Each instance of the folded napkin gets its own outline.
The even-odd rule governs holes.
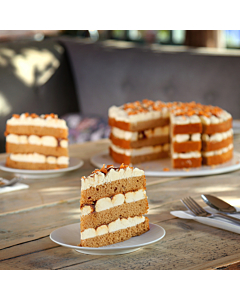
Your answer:
[[[29,188],[29,186],[25,184],[19,182],[17,183],[16,184],[12,186],[0,187],[0,194],[14,191],[18,190],[25,189]],[[5,183],[8,183],[9,181],[4,179],[0,180]]]
[[[191,219],[204,224],[215,227],[219,228],[236,233],[240,234],[240,225],[238,225],[229,220],[226,220],[220,217],[209,218],[205,217],[197,217],[193,215],[190,211],[172,211],[171,214],[177,217],[184,219]],[[235,207],[239,213],[239,214],[226,214],[236,218],[240,219],[240,212],[240,208]],[[210,213],[217,213],[218,211],[207,206],[208,207],[203,207]]]

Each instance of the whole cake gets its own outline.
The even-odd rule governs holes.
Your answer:
[[[57,115],[53,114],[40,115],[24,113],[20,115],[13,115],[12,118],[7,121],[5,134],[6,138],[6,152],[10,154],[7,158],[6,166],[19,169],[39,170],[65,168],[69,166],[68,141],[68,129],[65,120],[59,119]]]
[[[165,103],[161,101],[153,101],[145,99],[145,100],[125,104],[119,107],[113,106],[109,108],[109,124],[111,127],[110,144],[110,154],[115,161],[119,163],[132,164],[158,159],[170,156],[172,160],[172,166],[175,168],[188,168],[199,167],[202,165],[215,165],[223,163],[231,159],[233,154],[233,141],[232,116],[223,109],[209,105],[204,105],[193,102],[189,103],[174,102],[170,103]]]
[[[118,168],[114,168],[112,165],[104,166],[99,170],[95,170],[90,176],[81,178],[81,197],[80,202],[81,220],[80,224],[81,232],[81,241],[80,246],[87,247],[100,247],[124,241],[133,237],[144,233],[149,230],[149,218],[142,216],[148,212],[148,202],[146,194],[146,183],[144,171],[123,164]]]

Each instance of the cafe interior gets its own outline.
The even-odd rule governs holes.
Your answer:
[[[239,196],[240,150],[240,30],[0,30],[0,181],[0,270],[179,270],[240,270],[240,200]],[[175,105],[182,109],[196,107],[208,112],[213,112],[212,127],[219,125],[218,112],[224,112],[229,125],[225,131],[222,127],[214,132],[193,131],[191,142],[186,132],[179,132],[187,136],[186,143],[206,143],[213,140],[214,150],[203,150],[200,145],[199,154],[206,163],[213,154],[223,157],[227,152],[232,154],[226,160],[198,165],[192,169],[184,149],[182,156],[187,164],[174,168],[170,157],[149,159],[143,153],[140,161],[129,160],[128,154],[135,149],[123,151],[113,138],[113,126],[110,108],[115,107],[115,125],[126,109],[140,105],[143,112],[146,107],[139,104],[143,99],[148,106],[170,107],[171,122],[168,133],[174,135],[174,114],[171,109]],[[81,221],[85,216],[83,200],[86,181],[95,174],[108,174],[116,172],[117,168],[124,170],[135,168],[145,171],[146,182],[142,190],[146,190],[149,209],[141,218],[148,217],[150,224],[147,233],[99,247],[80,246],[80,203],[81,207]],[[10,133],[8,125],[26,118],[40,119],[43,114],[50,118],[51,114],[62,120],[68,130],[67,140],[70,160],[66,170],[57,167],[53,170],[29,170],[16,163],[11,166],[6,163],[9,155],[16,155],[25,142],[18,142],[15,152],[7,146],[7,138]],[[119,127],[114,131],[124,134],[126,144],[133,135],[134,129],[127,130]],[[90,202],[88,208],[94,215],[98,212],[95,202]],[[110,202],[108,209],[114,211],[113,196],[109,194],[106,199]],[[232,141],[222,146],[222,153],[214,145],[225,140]],[[95,232],[84,240],[100,238]],[[147,139],[147,133],[141,129],[141,140]],[[92,189],[96,187],[95,181],[90,181]],[[17,136],[17,131],[12,133],[12,140]],[[174,149],[169,146],[168,153],[173,153]],[[206,129],[208,123],[203,123],[201,128]],[[191,198],[198,203],[191,206]],[[136,152],[141,151],[139,142]],[[172,135],[169,143],[175,142]],[[34,164],[30,157],[28,164]],[[115,145],[111,149],[110,142]],[[30,134],[24,133],[30,139]],[[106,222],[100,225],[106,227]],[[131,119],[130,113],[126,118]]]

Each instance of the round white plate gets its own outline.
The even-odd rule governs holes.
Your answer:
[[[62,246],[74,249],[79,252],[86,254],[97,255],[113,255],[129,253],[137,250],[144,246],[149,245],[158,241],[165,236],[165,230],[161,226],[154,224],[149,223],[151,229],[147,232],[139,236],[137,236],[123,242],[118,243],[107,246],[97,248],[83,247],[77,246],[80,242],[80,223],[76,223],[74,224],[68,225],[55,230],[50,234],[50,239],[54,242]]]
[[[233,128],[233,132],[235,135],[240,134],[240,120],[233,120],[232,124]]]
[[[210,175],[221,174],[234,171],[240,169],[240,153],[234,152],[232,160],[223,164],[215,166],[202,166],[198,168],[182,169],[176,169],[172,168],[171,163],[171,159],[169,158],[162,159],[136,164],[133,166],[144,170],[146,176],[172,177],[186,177],[203,176]],[[105,151],[96,155],[91,158],[91,162],[95,167],[101,168],[103,164],[108,165],[113,165],[117,168],[121,164],[115,163],[108,153],[108,151]],[[163,171],[164,168],[168,168],[170,171]]]
[[[30,178],[37,179],[46,178],[57,177],[63,175],[67,172],[75,170],[81,167],[84,163],[83,161],[77,158],[70,158],[69,161],[69,166],[70,167],[56,170],[27,170],[10,168],[5,166],[5,160],[4,162],[0,162],[0,170],[8,172],[13,173],[18,176],[20,176],[26,178]]]

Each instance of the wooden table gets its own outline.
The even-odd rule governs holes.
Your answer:
[[[147,192],[150,207],[148,216],[151,222],[161,225],[166,231],[166,236],[160,241],[152,245],[144,247],[137,251],[128,254],[112,256],[87,255],[79,253],[71,249],[59,246],[50,240],[49,235],[54,229],[70,224],[79,222],[80,177],[84,175],[88,175],[96,168],[90,164],[89,158],[100,151],[105,150],[108,146],[108,140],[102,140],[95,142],[90,142],[70,146],[70,156],[84,159],[84,166],[78,170],[70,172],[61,177],[48,179],[25,179],[24,182],[29,185],[29,189],[7,193],[0,195],[0,269],[93,269],[97,270],[108,269],[222,269],[240,269],[240,235],[201,224],[195,221],[176,218],[169,213],[173,210],[186,210],[179,200],[183,196],[192,195],[201,205],[205,205],[200,197],[200,193],[213,193],[227,200],[235,200],[236,205],[240,205],[239,199],[240,191],[240,171],[215,176],[188,178],[167,178],[147,177]],[[235,138],[235,150],[240,151],[240,138]],[[11,178],[7,172],[0,172],[0,177]],[[0,161],[4,160],[6,155],[1,153]]]

